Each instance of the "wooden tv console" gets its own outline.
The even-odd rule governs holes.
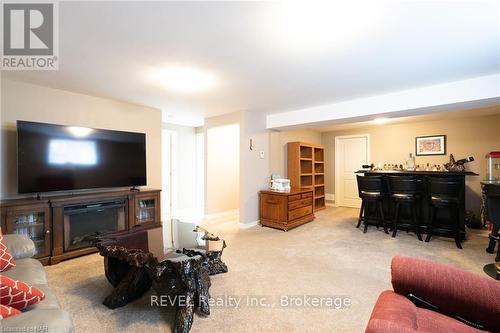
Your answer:
[[[120,227],[124,230],[129,230],[133,228],[150,227],[156,225],[161,225],[160,190],[154,189],[141,189],[140,191],[120,190],[101,192],[88,192],[46,197],[41,199],[29,198],[6,200],[0,202],[0,225],[5,234],[13,233],[26,235],[34,241],[37,252],[35,256],[43,265],[56,264],[63,260],[91,253],[98,251],[95,247],[89,246],[71,249],[71,243],[65,238],[69,238],[69,231],[65,229],[69,219],[67,210],[71,209],[75,212],[84,211],[85,208],[94,208],[94,211],[102,211],[106,208],[105,204],[114,208],[113,204],[120,209]],[[104,209],[99,209],[101,204]]]

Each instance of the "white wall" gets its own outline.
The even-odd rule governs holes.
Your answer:
[[[211,127],[206,129],[206,181],[207,195],[205,199],[205,210],[206,214],[212,214],[236,210],[239,210],[240,174],[240,123],[232,123]]]
[[[306,129],[297,129],[293,130],[275,131],[270,133],[270,172],[278,174],[287,179],[287,143],[297,141],[317,144],[321,144],[322,137],[320,132]]]
[[[268,188],[270,179],[269,163],[270,159],[269,138],[269,134],[266,128],[266,118],[264,113],[246,112],[243,115],[243,122],[241,128],[241,143],[240,170],[241,174],[240,181],[240,222],[242,227],[256,224],[259,219],[259,191]],[[252,140],[252,149],[250,149],[250,140]]]
[[[8,80],[2,80],[1,93],[1,160],[1,167],[0,176],[1,180],[0,197],[4,198],[17,197],[16,138],[16,120],[23,120],[108,129],[139,132],[146,133],[147,173],[147,187],[161,188],[161,112],[153,108],[102,98],[55,89]]]

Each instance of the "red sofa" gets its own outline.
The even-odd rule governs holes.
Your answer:
[[[389,333],[393,332],[404,333],[417,332],[421,333],[490,332],[500,332],[500,282],[491,278],[474,274],[449,266],[426,260],[409,257],[395,256],[392,261],[391,268],[393,291],[384,291],[379,297],[374,308],[365,333]],[[407,297],[410,293],[438,308],[437,311],[415,306]],[[483,329],[478,329],[468,325],[454,318],[458,316],[474,323],[482,325]]]

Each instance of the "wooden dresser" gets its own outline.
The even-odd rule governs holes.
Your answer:
[[[300,189],[296,188],[292,188],[291,192],[281,192],[265,190],[260,192],[260,221],[261,225],[280,229],[286,231],[297,226],[314,220],[313,207],[313,189],[309,188]]]

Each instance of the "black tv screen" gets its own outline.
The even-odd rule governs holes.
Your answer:
[[[55,191],[146,185],[146,139],[144,133],[138,133],[69,126],[22,121],[17,121],[17,141],[18,193],[37,193]]]

